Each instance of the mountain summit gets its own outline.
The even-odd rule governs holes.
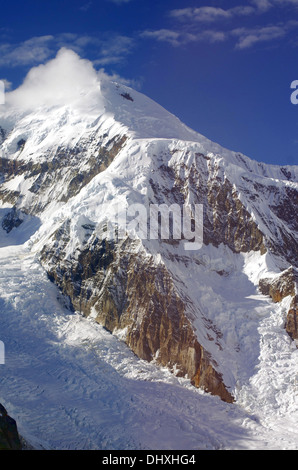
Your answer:
[[[31,70],[20,88],[8,94],[0,115],[1,152],[0,157],[0,192],[2,220],[1,246],[25,243],[26,249],[35,255],[50,279],[59,289],[70,309],[99,324],[122,341],[140,358],[171,370],[175,376],[187,378],[195,386],[230,403],[241,403],[249,393],[252,402],[257,400],[256,385],[262,376],[264,389],[273,387],[266,363],[272,360],[271,354],[295,353],[295,343],[298,339],[297,323],[298,183],[298,166],[279,167],[254,161],[240,153],[225,149],[185,126],[174,116],[142,94],[95,71],[89,62],[81,59],[74,52],[63,49],[51,62]],[[119,209],[159,207],[202,207],[202,246],[195,250],[185,250],[185,236],[168,238],[144,236],[126,225],[123,237],[109,238],[104,234]],[[275,390],[276,401],[284,401],[282,385]],[[276,351],[269,351],[273,336]]]

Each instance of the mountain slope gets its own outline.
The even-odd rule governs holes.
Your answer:
[[[2,246],[26,243],[26,248],[37,257],[50,278],[66,297],[70,309],[98,323],[126,343],[139,358],[170,369],[178,377],[186,377],[194,385],[229,403],[253,403],[248,395],[257,402],[255,386],[261,378],[268,390],[268,410],[276,400],[278,410],[298,412],[289,402],[289,394],[284,394],[285,383],[293,389],[295,380],[297,325],[297,238],[298,167],[278,167],[255,162],[243,155],[223,148],[188,128],[175,117],[145,96],[123,85],[111,82],[70,51],[62,50],[54,61],[30,72],[22,87],[7,96],[7,105],[1,114],[0,197],[2,201]],[[203,246],[196,250],[186,250],[185,239],[165,239],[134,236],[127,226],[114,226],[126,233],[121,237],[108,238],[105,231],[107,224],[111,224],[119,207],[125,210],[137,204],[149,209],[151,204],[184,207],[196,204],[203,206]],[[272,384],[267,364],[272,354],[285,366],[283,358],[286,354],[289,378],[275,370],[276,383]],[[51,78],[67,71],[70,76],[64,91],[54,87],[55,94],[47,95]],[[74,68],[80,77],[74,86],[71,77]]]
[[[260,344],[260,357],[257,368],[251,371],[250,377],[241,388],[234,404],[228,404],[190,385],[188,380],[174,376],[166,369],[139,359],[115,336],[110,334],[91,318],[86,318],[65,308],[61,296],[40,265],[33,253],[24,246],[4,246],[0,251],[1,338],[6,344],[6,365],[1,367],[1,401],[16,420],[20,434],[36,449],[169,450],[212,450],[297,449],[297,385],[295,381],[298,349],[292,348],[281,327],[281,315],[273,311],[255,324]]]

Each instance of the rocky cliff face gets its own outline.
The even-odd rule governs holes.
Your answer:
[[[123,86],[107,83],[101,90],[106,108],[85,124],[68,109],[50,110],[42,125],[40,115],[30,115],[2,133],[2,155],[0,159],[0,197],[7,212],[1,225],[8,234],[20,228],[30,215],[39,218],[41,227],[31,239],[29,246],[38,253],[41,262],[51,279],[69,299],[71,308],[93,319],[118,336],[141,358],[168,367],[176,374],[188,377],[196,387],[200,387],[228,402],[233,402],[233,389],[236,379],[231,377],[230,366],[223,363],[223,350],[232,356],[231,364],[237,363],[241,348],[235,339],[231,346],[227,322],[221,321],[224,315],[231,319],[233,308],[229,298],[229,310],[225,311],[221,292],[237,272],[242,277],[246,256],[254,253],[259,260],[254,269],[258,270],[261,263],[275,266],[273,275],[256,282],[263,294],[270,295],[274,302],[295,294],[293,279],[298,250],[297,201],[297,168],[278,168],[257,163],[239,154],[225,150],[185,127],[175,118],[141,95]],[[113,216],[117,204],[123,208],[138,203],[147,208],[151,204],[165,205],[203,204],[203,249],[195,252],[185,250],[184,239],[152,240],[131,237],[127,229],[125,238],[111,240],[104,236],[102,228]],[[297,300],[295,296],[286,323],[286,329],[294,339],[297,334]],[[205,295],[214,289],[208,303]]]
[[[18,432],[16,423],[14,419],[9,416],[5,408],[0,403],[0,450],[21,450],[22,446],[21,445],[21,441]]]
[[[264,295],[268,295],[272,298],[273,302],[279,302],[283,299],[288,296],[294,297],[296,293],[297,288],[298,274],[296,269],[291,266],[280,274],[272,278],[268,278],[260,279],[259,284],[260,290]]]
[[[272,298],[273,302],[281,302],[285,298],[289,296],[292,297],[291,305],[286,318],[285,324],[285,328],[290,337],[294,340],[298,338],[297,316],[298,306],[297,288],[298,278],[297,269],[291,267],[280,274],[272,278],[262,279],[259,282],[259,286],[261,291],[264,295],[268,295]]]
[[[177,373],[189,377],[193,384],[221,397],[224,401],[233,401],[232,394],[226,386],[216,359],[209,352],[199,341],[191,319],[198,314],[188,307],[191,302],[184,290],[179,290],[174,274],[168,262],[191,264],[198,254],[188,253],[183,250],[183,240],[172,240],[158,241],[155,247],[149,242],[132,242],[128,236],[124,241],[111,242],[98,236],[95,223],[72,222],[69,218],[53,234],[42,249],[41,261],[51,278],[71,300],[73,308],[87,316],[91,315],[110,331],[115,333],[122,331],[121,337],[139,357],[167,366]],[[192,197],[192,202],[204,205],[204,244],[216,247],[225,246],[235,254],[257,252],[263,257],[270,248],[270,239],[262,233],[256,221],[241,202],[239,193],[219,164],[210,163],[211,158],[190,150],[193,158],[191,165],[171,159],[180,151],[167,143],[162,146],[151,143],[149,153],[155,158],[151,163],[146,200],[156,204],[183,204]],[[278,286],[284,296],[293,294],[293,286],[289,279],[291,268],[280,279]],[[82,245],[73,247],[73,234],[81,231]],[[220,349],[220,331],[212,324],[215,341]],[[219,267],[216,271],[221,277],[229,274]],[[156,262],[156,253],[162,254],[162,262]],[[259,286],[266,285],[263,279]]]
[[[40,214],[52,201],[51,195],[55,194],[55,201],[65,203],[72,197],[79,193],[81,189],[91,181],[93,177],[107,168],[122,147],[126,140],[125,136],[114,136],[108,140],[106,135],[99,137],[95,131],[88,139],[83,139],[71,149],[66,147],[54,149],[47,154],[41,155],[38,162],[22,160],[22,155],[26,142],[17,150],[15,159],[0,158],[0,172],[1,176],[0,193],[0,199],[4,202],[12,203],[14,212],[19,206],[25,214]],[[9,183],[17,178],[22,181],[26,191],[12,189]],[[78,170],[82,159],[84,159],[84,167]]]
[[[128,239],[118,245],[94,239],[91,244],[78,254],[77,262],[73,261],[70,266],[63,258],[57,258],[52,249],[44,247],[40,261],[45,264],[50,277],[70,299],[73,308],[87,316],[90,315],[112,333],[119,334],[138,357],[168,367],[177,375],[189,377],[194,385],[219,396],[228,403],[234,401],[231,393],[227,390],[212,358],[199,343],[190,321],[187,317],[185,305],[175,288],[170,274],[164,265],[155,263],[153,256],[148,256],[140,246]]]
[[[296,294],[291,303],[290,309],[288,312],[286,320],[286,330],[290,337],[294,340],[298,340],[298,297]]]

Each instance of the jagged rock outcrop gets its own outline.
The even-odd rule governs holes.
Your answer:
[[[287,315],[286,322],[286,330],[290,337],[294,340],[298,340],[298,297],[296,294],[291,303],[290,309]]]
[[[9,416],[5,408],[0,403],[0,450],[21,450],[22,448],[20,437],[18,433],[17,425],[15,420]]]
[[[14,208],[10,211],[9,211],[2,221],[2,227],[7,233],[11,232],[12,229],[15,228],[19,227],[23,221],[21,217],[21,214]]]
[[[0,200],[12,204],[15,210],[20,209],[26,213],[36,215],[42,212],[52,201],[51,195],[55,193],[57,202],[66,202],[72,197],[79,193],[81,189],[85,186],[99,173],[105,170],[111,163],[126,141],[127,136],[114,136],[109,140],[106,135],[94,135],[93,139],[97,141],[92,151],[88,152],[88,141],[83,141],[73,148],[58,148],[48,155],[43,155],[39,162],[26,161],[21,158],[25,143],[18,145],[17,159],[0,158]],[[29,187],[28,192],[30,196],[27,201],[21,192],[10,188],[7,183],[17,177],[22,178],[24,186]],[[78,170],[79,163],[84,153],[88,153],[84,167]]]
[[[274,302],[280,302],[284,298],[288,296],[294,296],[296,292],[296,286],[298,279],[298,274],[296,269],[291,266],[280,274],[272,278],[260,279],[259,283],[259,287],[262,294],[270,296]]]
[[[45,265],[50,278],[60,287],[63,293],[69,296],[73,308],[88,316],[92,313],[92,317],[109,331],[116,333],[123,330],[122,338],[138,357],[166,366],[180,376],[188,376],[194,385],[204,389],[228,402],[233,402],[233,397],[224,384],[221,374],[216,370],[216,365],[210,356],[199,343],[192,326],[186,315],[184,302],[180,298],[164,265],[156,265],[152,256],[148,258],[145,253],[138,249],[138,244],[127,239],[120,244],[109,243],[106,239],[101,241],[95,238],[86,249],[77,254],[77,260],[70,263],[55,255],[60,244],[56,244],[54,250],[46,247],[42,250],[41,262]],[[68,241],[63,236],[63,230],[55,235],[59,240]],[[61,244],[58,252],[63,253]]]
[[[262,254],[266,252],[264,236],[249,212],[239,198],[239,194],[219,164],[212,163],[211,158],[201,153],[193,152],[191,164],[179,163],[169,157],[156,155],[156,157],[162,158],[162,163],[154,170],[160,174],[158,180],[154,180],[154,172],[149,181],[151,188],[151,198],[154,203],[161,204],[166,200],[168,205],[175,203],[183,205],[191,195],[194,203],[204,205],[204,243],[218,246],[223,243],[236,253],[252,251],[258,251]],[[179,154],[179,149],[171,149],[171,155]]]
[[[273,278],[263,279],[259,280],[259,287],[261,292],[265,295],[269,295],[274,302],[279,302],[289,296],[293,297],[289,311],[288,311],[285,323],[285,328],[287,332],[292,339],[298,339],[297,319],[298,305],[297,287],[298,277],[297,269],[291,266],[289,268]]]

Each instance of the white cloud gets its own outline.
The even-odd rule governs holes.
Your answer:
[[[227,33],[222,31],[208,30],[201,32],[197,37],[198,40],[206,41],[210,43],[221,42],[225,41],[227,38]]]
[[[175,9],[170,12],[170,16],[180,19],[185,19],[189,20],[189,19],[197,21],[206,22],[211,22],[219,19],[226,18],[230,17],[229,13],[221,8],[209,7],[202,7],[198,8],[193,8]]]
[[[188,33],[165,29],[159,29],[161,30],[149,31],[145,31],[141,33],[141,37],[145,38],[154,39],[160,42],[166,42],[174,46],[179,46],[195,42],[203,41],[211,43],[224,41],[226,38],[226,33],[219,31],[207,30],[196,33]]]
[[[3,78],[4,79],[0,79],[0,83],[1,81],[4,85],[4,86],[6,92],[10,90],[12,87],[12,82],[8,81],[7,79]]]
[[[271,25],[263,26],[252,28],[237,28],[231,31],[231,36],[237,37],[237,41],[236,46],[237,49],[246,49],[251,47],[258,43],[265,42],[273,41],[280,38],[284,37],[292,30],[298,27],[298,21],[294,20],[290,20],[290,21],[276,25]]]
[[[174,46],[186,44],[192,41],[205,41],[209,43],[222,42],[229,38],[236,39],[236,49],[247,49],[259,43],[272,41],[286,36],[291,28],[297,27],[297,22],[294,20],[282,23],[276,21],[275,24],[266,24],[268,16],[265,13],[273,8],[292,7],[298,7],[298,0],[250,0],[250,5],[239,5],[226,9],[210,6],[192,7],[188,7],[180,9],[174,9],[169,12],[169,16],[173,19],[177,20],[176,27],[169,29],[162,29],[155,31],[146,31],[142,37],[150,37],[159,41],[166,41]],[[263,24],[255,27],[241,27],[241,18],[250,17],[250,19],[256,19],[265,18]],[[239,24],[239,28],[231,29],[231,20]],[[216,25],[212,29],[208,29],[209,24]],[[220,29],[218,25],[224,23],[225,27]],[[292,10],[288,8],[287,13],[292,15]]]
[[[259,11],[264,12],[268,10],[273,6],[271,0],[252,0],[252,3],[255,4]]]
[[[99,48],[97,62],[102,63],[118,63],[123,61],[123,59],[133,51],[135,45],[135,41],[131,38],[127,36],[121,35],[109,35],[107,38],[98,42]]]
[[[53,39],[53,36],[49,35],[48,36],[34,37],[27,40],[22,43],[16,45],[14,44],[4,44],[0,45],[0,65],[9,66],[13,67],[43,62],[45,60],[50,56],[53,52],[50,45]]]
[[[159,29],[161,30],[150,31],[148,30],[141,33],[141,37],[145,38],[154,39],[160,42],[165,42],[169,43],[174,46],[179,46],[190,42],[196,40],[195,36],[188,33],[180,32],[175,31],[167,29]]]
[[[217,22],[217,21],[233,19],[237,17],[253,15],[254,14],[266,12],[275,6],[298,6],[298,0],[251,0],[251,5],[239,5],[231,8],[225,9],[218,7],[207,6],[197,7],[190,7],[179,9],[170,10],[169,15],[172,17],[183,21],[205,23]]]
[[[281,26],[264,26],[266,27],[252,28],[240,28],[233,30],[231,34],[238,37],[238,41],[235,48],[242,49],[249,48],[257,43],[262,42],[267,42],[283,37],[287,32],[285,27]]]
[[[253,4],[255,4],[259,10],[265,12],[274,7],[275,6],[281,6],[279,7],[285,6],[289,6],[293,5],[298,7],[298,0],[251,0]]]
[[[206,23],[214,22],[219,20],[235,18],[233,17],[237,16],[246,16],[251,14],[255,12],[255,8],[248,6],[239,6],[232,8],[226,10],[218,7],[214,7],[204,6],[205,7],[193,8],[175,9],[170,12],[170,16],[177,18],[181,20],[189,20],[197,22]]]
[[[22,109],[33,109],[40,106],[50,106],[68,104],[75,101],[80,95],[83,92],[93,88],[98,81],[98,75],[91,62],[80,58],[74,51],[63,48],[58,53],[56,57],[45,64],[32,68],[27,75],[22,85],[17,89],[6,94],[6,100],[8,104]]]
[[[136,90],[140,89],[142,84],[142,80],[138,79],[128,79],[124,77],[123,77],[116,73],[109,74],[108,75],[104,69],[100,69],[98,72],[98,76],[101,82],[102,81],[107,80],[107,79],[133,88]]]
[[[94,64],[106,65],[109,64],[120,64],[134,50],[135,42],[132,38],[123,35],[119,35],[110,33],[99,36],[85,35],[80,35],[72,33],[61,33],[55,36],[51,35],[31,38],[21,43],[16,44],[8,43],[0,44],[0,65],[10,67],[31,66],[46,62],[56,54],[58,50],[64,47],[72,50],[83,57],[87,51],[89,57],[94,57]]]
[[[57,56],[46,63],[32,68],[28,73],[22,85],[15,90],[6,93],[6,103],[8,107],[12,107],[24,111],[35,109],[42,107],[51,107],[72,104],[82,113],[86,112],[90,115],[90,110],[94,109],[96,114],[103,105],[100,90],[102,80],[113,80],[123,84],[139,88],[141,84],[139,80],[126,79],[116,74],[108,75],[102,68],[98,71],[94,68],[94,64],[91,61],[81,58],[75,51],[63,48],[58,51]]]

